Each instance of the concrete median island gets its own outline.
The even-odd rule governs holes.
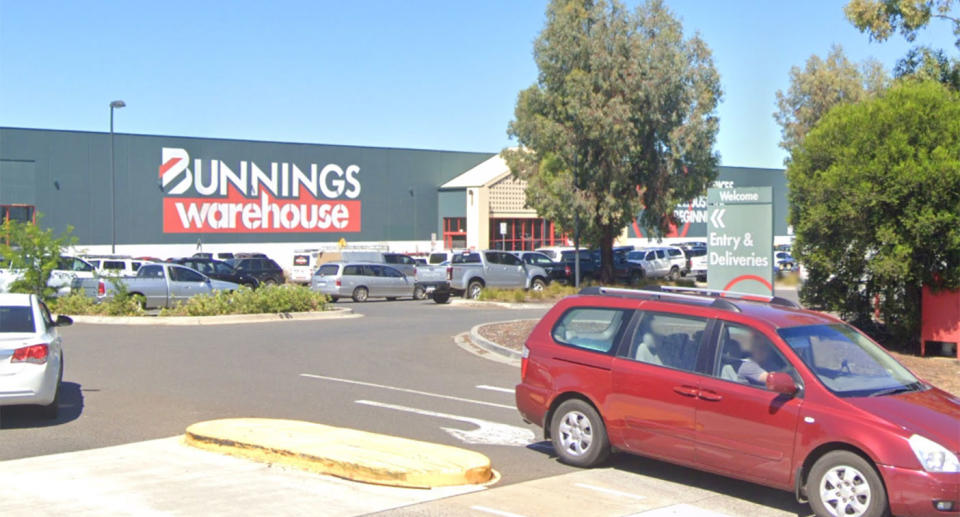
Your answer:
[[[201,422],[187,427],[184,441],[193,447],[268,463],[274,463],[362,482],[400,487],[417,488],[487,484],[495,479],[489,458],[479,453],[454,447],[380,434],[301,421],[257,418],[238,418]]]

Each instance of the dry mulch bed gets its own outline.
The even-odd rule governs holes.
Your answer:
[[[960,361],[954,358],[946,357],[925,357],[891,352],[894,357],[922,378],[938,387],[955,395],[960,395]],[[505,347],[519,351],[538,320],[522,320],[505,323],[495,323],[482,326],[477,330],[481,336]]]

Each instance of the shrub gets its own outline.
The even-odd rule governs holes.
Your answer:
[[[326,310],[328,301],[327,296],[315,292],[304,286],[281,285],[283,286],[264,286],[255,290],[244,287],[232,292],[218,291],[211,294],[198,295],[172,308],[161,310],[160,316],[201,316],[235,314],[279,313],[317,311]]]

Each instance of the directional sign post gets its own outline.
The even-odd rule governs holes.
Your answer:
[[[772,189],[768,187],[752,187],[748,188],[708,189],[708,288],[768,296],[773,296],[773,226]]]

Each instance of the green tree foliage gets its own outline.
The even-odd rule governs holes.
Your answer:
[[[875,99],[836,107],[827,114],[793,151],[787,174],[789,183],[790,219],[796,230],[795,252],[810,274],[801,295],[805,303],[839,312],[841,316],[865,328],[871,324],[872,304],[879,299],[881,318],[888,332],[903,345],[919,339],[920,295],[922,285],[953,289],[960,287],[960,95],[935,82],[904,81],[897,84]]]
[[[920,46],[911,49],[906,56],[898,61],[894,69],[894,76],[899,79],[924,81],[931,80],[939,82],[956,91],[960,91],[960,60],[948,58],[943,50]]]
[[[718,126],[716,108],[721,95],[719,77],[706,44],[697,36],[685,39],[679,22],[659,0],[647,2],[630,11],[616,0],[552,0],[546,11],[547,23],[535,42],[534,55],[540,72],[537,83],[520,92],[508,132],[522,147],[502,152],[515,176],[527,180],[527,204],[568,232],[573,232],[573,211],[579,212],[585,243],[600,246],[606,279],[611,275],[613,241],[642,210],[645,227],[666,231],[676,203],[699,195],[716,174],[719,157],[713,150]]]
[[[45,300],[52,298],[55,293],[47,284],[52,271],[57,268],[62,250],[74,243],[76,239],[71,236],[73,228],[69,226],[63,234],[56,236],[51,228],[44,229],[39,225],[42,216],[38,214],[36,224],[9,220],[0,225],[0,254],[3,258],[4,266],[21,272],[20,277],[10,285],[10,292],[33,293]]]
[[[960,13],[958,9],[960,0],[850,0],[844,9],[847,18],[862,32],[867,32],[874,41],[884,41],[890,37],[894,31],[898,31],[909,41],[914,41],[918,31],[926,26],[933,20],[941,20],[950,23],[957,39],[955,45],[960,49]]]
[[[856,102],[875,95],[887,88],[889,80],[881,65],[875,61],[867,61],[859,65],[850,61],[844,53],[842,47],[834,45],[825,59],[815,55],[808,59],[803,68],[795,66],[790,69],[790,86],[786,92],[776,91],[777,111],[772,115],[781,128],[781,147],[789,151],[801,142],[804,137],[829,110],[839,104]]]

